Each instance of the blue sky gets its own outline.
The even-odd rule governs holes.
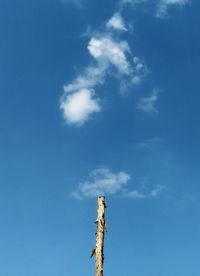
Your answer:
[[[106,194],[108,232],[106,237],[105,260],[105,275],[199,276],[199,239],[200,224],[199,215],[200,149],[199,145],[200,135],[199,125],[200,109],[199,83],[200,61],[199,16],[200,2],[193,0],[121,0],[117,1],[109,0],[96,1],[86,0],[27,0],[0,0],[0,209],[0,274],[6,276],[35,276],[94,275],[94,260],[89,259],[90,252],[94,248],[95,240],[96,195]]]

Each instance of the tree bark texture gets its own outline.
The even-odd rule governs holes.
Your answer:
[[[96,242],[95,254],[96,262],[96,276],[103,276],[103,272],[104,256],[104,237],[106,229],[105,212],[106,205],[105,202],[105,197],[103,196],[99,196],[98,199],[97,219],[96,221],[97,225]]]

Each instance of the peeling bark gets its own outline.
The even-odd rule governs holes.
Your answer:
[[[96,259],[96,276],[103,276],[103,272],[104,256],[104,238],[106,229],[105,214],[105,210],[106,206],[105,201],[105,197],[103,196],[99,196],[98,198],[97,215],[97,219],[95,223],[97,224],[96,242],[96,246],[94,254]]]

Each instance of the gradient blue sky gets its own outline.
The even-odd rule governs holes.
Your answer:
[[[101,193],[106,194],[108,229],[105,252],[105,275],[170,276],[200,276],[200,234],[199,200],[200,192],[200,145],[199,119],[200,115],[199,77],[200,67],[200,32],[199,1],[175,0],[124,1],[102,0],[63,1],[59,0],[0,0],[0,227],[0,275],[5,276],[39,276],[94,275],[94,261],[88,258],[95,242],[96,194]]]

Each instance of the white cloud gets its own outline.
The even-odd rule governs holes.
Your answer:
[[[125,74],[130,74],[130,65],[127,59],[126,54],[128,52],[130,52],[129,46],[127,42],[126,41],[122,41],[118,42],[113,39],[111,37],[103,36],[99,37],[101,38],[97,38],[93,37],[90,41],[88,45],[88,49],[90,53],[98,62],[106,64],[115,66],[115,67],[120,73]]]
[[[112,17],[108,20],[107,25],[106,23],[107,28],[111,28],[115,30],[122,31],[127,31],[127,29],[123,20],[122,16],[121,16],[118,12],[114,14],[113,17]]]
[[[146,65],[137,57],[132,55],[129,45],[127,41],[116,39],[112,31],[113,28],[124,29],[125,25],[120,15],[117,13],[106,23],[113,26],[108,28],[102,33],[96,33],[91,36],[87,48],[94,61],[93,65],[87,66],[71,83],[64,85],[64,92],[61,98],[60,107],[63,112],[64,117],[67,122],[73,124],[82,125],[90,118],[92,114],[101,110],[98,101],[94,98],[95,94],[95,90],[98,85],[103,85],[107,76],[112,72],[112,75],[118,79],[121,85],[121,89],[125,89],[131,86],[140,84],[143,78],[148,71]],[[81,101],[85,100],[81,105]]]
[[[100,168],[91,172],[89,176],[90,176],[90,180],[79,184],[78,190],[74,191],[71,195],[76,198],[80,198],[87,197],[87,198],[96,197],[100,195],[113,195],[123,190],[123,188],[131,178],[130,175],[123,171],[115,173],[116,172],[112,172],[107,168]]]
[[[133,84],[138,85],[141,83],[143,78],[149,71],[146,65],[145,64],[139,57],[135,56],[133,59],[134,65],[134,72],[132,80]]]
[[[123,5],[129,4],[133,5],[140,4],[147,1],[148,0],[120,0],[120,4]]]
[[[65,96],[63,96],[60,107],[63,111],[66,120],[69,124],[73,124],[80,125],[84,124],[86,120],[88,120],[93,113],[98,112],[102,109],[101,108],[99,104],[99,99],[94,98],[94,93],[90,90],[86,89],[82,89],[72,94]]]
[[[120,5],[125,6],[128,4],[135,6],[139,4],[145,3],[145,2],[149,4],[149,2],[153,4],[151,5],[154,5],[156,10],[156,16],[160,18],[165,18],[165,17],[170,6],[183,6],[191,2],[191,0],[120,0]]]
[[[189,3],[189,0],[159,0],[157,5],[158,9],[157,7],[157,14],[156,12],[157,17],[158,17],[162,18],[166,16],[167,11],[170,6],[177,5],[181,6],[185,5]]]
[[[136,199],[142,199],[153,198],[157,197],[160,193],[160,192],[164,190],[166,188],[163,186],[157,186],[148,192],[144,193],[145,192],[140,192],[136,190],[131,191],[127,192],[126,196]]]
[[[96,169],[89,174],[89,180],[86,181],[79,184],[77,189],[72,192],[72,197],[77,199],[90,198],[97,197],[101,195],[114,195],[119,193],[123,196],[134,199],[140,199],[155,198],[159,196],[161,191],[165,190],[165,186],[158,185],[152,188],[148,188],[147,180],[141,185],[140,190],[129,190],[125,187],[127,187],[127,183],[131,180],[131,176],[127,173],[123,171],[117,172],[111,172],[108,168],[104,167],[99,167],[101,168]]]
[[[137,109],[142,111],[146,113],[158,113],[158,111],[155,107],[155,103],[157,102],[160,91],[161,90],[154,88],[150,96],[146,97],[143,97],[139,102],[137,106]]]
[[[154,154],[162,149],[164,144],[164,140],[162,138],[158,137],[153,137],[153,138],[145,140],[144,141],[135,143],[135,148],[137,149],[144,150],[150,152]]]
[[[78,8],[82,7],[82,5],[84,1],[85,0],[61,0],[61,3],[66,4],[73,4],[77,6],[75,7],[80,7]]]
[[[82,126],[87,120],[91,118],[92,114],[101,111],[100,103],[99,99],[95,97],[94,87],[99,84],[103,84],[107,65],[102,64],[97,66],[90,66],[86,68],[84,72],[77,77],[73,82],[64,86],[64,92],[61,98],[60,103],[60,108],[63,112],[64,119],[67,123]]]
[[[73,82],[64,86],[64,92],[67,93],[72,93],[78,90],[83,89],[90,89],[95,87],[96,85],[105,83],[104,82],[104,77],[106,72],[107,66],[106,64],[100,64],[96,66],[90,66],[86,68],[84,72],[77,77]]]

